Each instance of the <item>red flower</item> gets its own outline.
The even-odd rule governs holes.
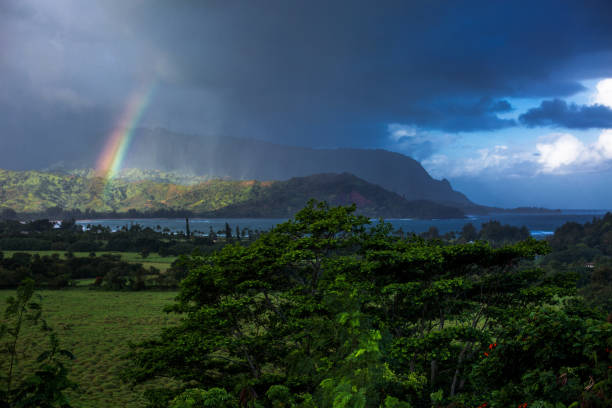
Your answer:
[[[488,352],[484,352],[484,355],[488,357],[489,355],[489,353]]]

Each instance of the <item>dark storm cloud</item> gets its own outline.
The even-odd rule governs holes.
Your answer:
[[[564,101],[559,99],[553,99],[555,100],[543,101],[540,106],[529,110],[518,118],[520,122],[529,127],[544,126],[563,127],[571,129],[612,128],[612,109],[604,105],[584,105],[568,104]]]
[[[511,105],[508,101],[504,100],[498,100],[500,101],[496,101],[490,105],[489,110],[491,112],[508,112],[513,110],[513,109]]]
[[[434,129],[452,132],[481,130],[494,130],[517,125],[513,119],[503,119],[498,117],[497,114],[513,110],[510,104],[507,100],[500,100],[494,101],[489,98],[483,98],[476,101],[461,99],[435,101],[431,101],[426,104],[422,104],[414,103],[418,106],[409,114],[413,118],[412,122],[418,125],[422,128]]]
[[[20,135],[27,132],[18,125],[28,122],[27,140],[41,140],[43,145],[82,142],[97,147],[101,142],[98,130],[84,133],[83,129],[109,129],[131,91],[154,77],[160,85],[143,122],[192,133],[252,137],[297,145],[378,147],[386,140],[385,126],[390,123],[411,123],[423,129],[463,132],[500,129],[516,123],[498,115],[511,109],[505,98],[563,98],[583,90],[580,80],[612,75],[609,54],[612,50],[611,2],[516,1],[512,2],[392,1],[272,1],[260,2],[192,1],[58,0],[49,4],[33,0],[3,0],[0,5],[0,111],[11,112],[0,117],[2,129],[12,122]],[[1,163],[26,163],[27,159],[16,159],[17,138],[0,153]],[[69,112],[70,120],[58,123],[51,114],[60,105]],[[589,60],[588,70],[580,62]]]
[[[532,10],[528,17],[518,6],[509,10],[498,9],[484,3],[458,9],[452,5],[432,2],[410,6],[368,7],[368,3],[285,3],[267,8],[212,8],[206,31],[216,40],[204,46],[199,42],[179,43],[182,31],[196,32],[203,23],[200,15],[185,16],[186,9],[174,10],[161,21],[156,13],[148,14],[146,27],[171,24],[174,36],[157,39],[179,44],[170,59],[180,66],[180,82],[216,90],[224,112],[236,113],[229,121],[261,125],[248,127],[255,137],[282,138],[291,143],[373,144],[375,136],[369,126],[372,121],[413,123],[426,128],[450,131],[492,130],[514,125],[514,121],[499,118],[496,113],[481,107],[475,100],[505,96],[521,97],[570,95],[584,88],[573,77],[554,78],[552,67],[575,56],[562,47],[557,47],[558,37],[548,38],[547,22],[550,17],[549,9]],[[560,14],[558,20],[570,22],[575,16]]]

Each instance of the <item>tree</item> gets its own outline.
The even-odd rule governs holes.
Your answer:
[[[170,408],[232,408],[236,406],[238,402],[236,398],[228,394],[226,390],[218,388],[212,388],[208,390],[196,389],[188,389],[173,399],[170,404]]]
[[[472,223],[466,223],[462,228],[461,234],[461,238],[463,242],[468,242],[475,241],[478,237],[478,232]]]
[[[431,226],[428,230],[428,231],[422,233],[421,236],[426,239],[431,239],[429,240],[437,239],[440,237],[438,228],[434,226]]]
[[[486,223],[483,223],[479,235],[479,239],[489,242],[492,246],[500,246],[517,242],[519,241],[528,239],[531,235],[525,226],[520,228],[509,225],[503,225],[498,221],[493,220]]]
[[[16,220],[18,219],[18,215],[15,210],[14,210],[10,208],[3,208],[1,212],[0,213],[0,219],[5,220]]]
[[[227,243],[231,243],[233,241],[232,236],[232,232],[231,228],[227,222],[225,224],[225,238]]]
[[[535,307],[526,313],[509,315],[504,325],[496,328],[495,335],[499,340],[488,347],[473,366],[471,372],[472,381],[479,384],[482,396],[493,406],[512,406],[518,401],[542,404],[534,406],[609,407],[612,403],[612,380],[610,376],[610,344],[612,331],[609,323],[599,319],[576,298],[561,298],[552,304]]]
[[[208,237],[211,242],[214,242],[217,238],[217,236],[213,229],[212,225],[210,226],[209,227],[209,232]]]
[[[63,216],[64,212],[64,209],[60,206],[55,206],[47,209],[46,212],[47,216],[51,217],[53,219],[57,219]]]
[[[74,218],[70,219],[65,219],[61,221],[61,223],[60,228],[63,230],[73,230],[81,227],[78,227]]]
[[[450,245],[415,237],[402,240],[392,234],[392,226],[382,223],[370,227],[368,219],[354,214],[355,207],[335,207],[312,201],[293,218],[258,237],[250,246],[230,245],[208,256],[193,256],[182,261],[190,269],[172,311],[185,316],[179,325],[164,330],[158,338],[133,347],[127,377],[140,383],[162,374],[205,391],[214,387],[225,390],[244,406],[331,407],[400,407],[454,404],[461,407],[475,407],[504,391],[497,383],[483,387],[482,357],[497,342],[500,350],[516,335],[505,326],[508,321],[517,322],[516,328],[531,314],[576,293],[574,276],[550,275],[531,266],[530,259],[549,250],[546,242],[530,240],[496,249],[483,242]],[[612,326],[594,317],[593,324],[578,333],[587,333],[594,326],[599,331],[596,337],[570,338],[587,352],[573,353],[572,364],[590,365],[589,351],[612,335]],[[516,368],[510,355],[494,367],[493,378],[503,378],[504,370],[515,370],[514,379],[553,365],[550,359],[539,364]],[[576,387],[566,394],[548,392],[540,397],[553,404],[582,398]],[[157,406],[165,406],[184,389],[157,392]],[[575,323],[579,313],[568,303],[554,305],[551,310],[561,310]],[[525,402],[510,392],[501,406],[515,406]],[[553,331],[542,331],[538,341],[546,341]]]

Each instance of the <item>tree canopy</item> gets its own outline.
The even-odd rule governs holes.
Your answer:
[[[160,377],[171,377],[178,386],[146,392],[153,407],[219,406],[286,407],[507,407],[524,405],[546,407],[603,407],[611,404],[610,353],[612,346],[612,325],[599,314],[590,311],[576,295],[576,275],[547,273],[534,267],[530,260],[549,251],[547,243],[531,239],[496,249],[483,242],[450,245],[413,236],[405,240],[392,234],[389,224],[370,226],[367,218],[353,214],[356,207],[335,207],[312,201],[293,218],[262,235],[249,246],[229,245],[211,255],[190,257],[187,277],[182,282],[177,301],[168,311],[183,315],[180,325],[163,330],[159,338],[134,346],[125,375],[137,383]]]

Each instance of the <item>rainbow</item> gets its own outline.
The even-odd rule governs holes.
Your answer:
[[[117,175],[121,168],[124,159],[133,136],[134,130],[151,100],[156,86],[155,82],[147,86],[141,87],[131,95],[121,116],[114,129],[109,136],[104,149],[98,159],[96,167],[96,174],[105,179],[106,184]]]

